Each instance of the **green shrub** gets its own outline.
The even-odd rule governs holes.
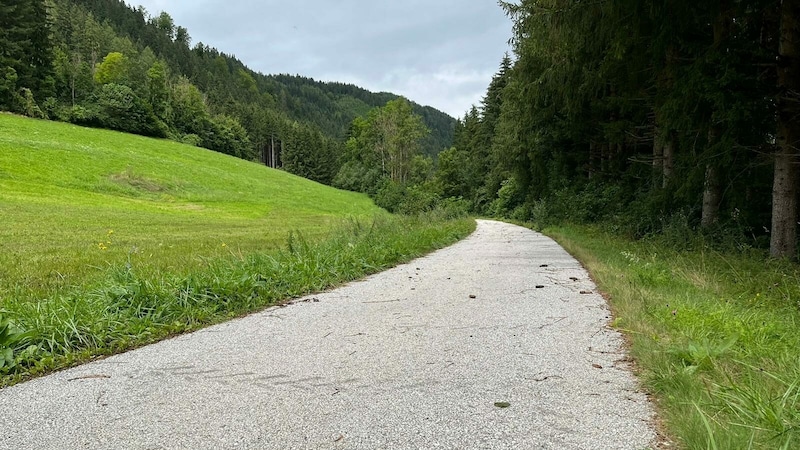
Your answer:
[[[435,209],[439,211],[445,219],[454,219],[466,217],[470,214],[471,202],[459,197],[458,198],[450,197],[451,198],[446,198],[439,201]]]
[[[66,112],[65,117],[68,122],[79,125],[92,126],[101,126],[100,122],[98,118],[98,113],[97,108],[93,105],[88,107],[81,105],[76,105],[67,109]]]
[[[189,134],[181,135],[178,140],[180,142],[189,145],[199,147],[201,142],[201,139],[197,134]]]
[[[418,214],[428,212],[435,208],[438,200],[437,194],[424,185],[412,185],[405,190],[403,199],[398,206],[398,212],[408,215]]]
[[[15,112],[20,112],[22,100],[17,89],[18,75],[14,68],[8,66],[0,67],[0,109],[4,109]]]
[[[498,217],[504,217],[509,218],[516,207],[520,206],[524,202],[525,194],[519,182],[513,177],[502,182],[496,198],[488,208],[491,214]]]
[[[15,353],[21,344],[27,336],[26,334],[21,332],[14,324],[0,315],[0,374],[10,372],[16,365],[16,357]]]
[[[52,97],[47,97],[42,104],[42,109],[44,113],[46,118],[52,119],[56,118],[60,118],[58,102],[56,98]]]
[[[334,178],[332,184],[335,187],[356,192],[363,192],[373,197],[376,195],[378,190],[382,185],[381,181],[382,175],[379,167],[370,167],[358,161],[347,161],[342,166]]]
[[[148,136],[159,137],[167,137],[167,126],[154,115],[150,106],[138,97],[130,87],[121,84],[109,83],[101,86],[98,91],[96,98],[98,109],[98,120],[102,127]]]
[[[41,119],[46,119],[47,117],[45,113],[41,109],[35,100],[35,99],[31,90],[27,88],[20,88],[21,109],[23,114],[29,117]]]
[[[382,184],[377,191],[374,198],[376,204],[390,212],[395,212],[399,211],[400,206],[404,199],[405,195],[405,187],[398,183],[393,182],[387,178],[383,180]]]
[[[223,153],[246,159],[251,159],[251,146],[247,132],[237,119],[226,115],[220,115],[214,117],[203,134],[200,146]]]

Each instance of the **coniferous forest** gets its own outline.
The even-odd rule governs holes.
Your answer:
[[[727,239],[742,247],[769,247],[773,256],[796,259],[798,162],[800,128],[800,2],[793,0],[734,1],[625,1],[527,0],[500,3],[514,23],[513,58],[504,58],[480,108],[469,111],[458,126],[454,147],[439,156],[439,172],[446,195],[463,195],[476,211],[544,223],[548,221],[603,222],[634,237],[666,232],[680,236],[698,231],[719,239]]]
[[[769,248],[772,256],[797,259],[798,142],[800,134],[800,0],[735,1],[629,0],[586,2],[575,0],[526,0],[500,3],[514,25],[511,54],[504,57],[481,102],[456,123],[445,114],[386,93],[375,94],[351,85],[319,82],[299,76],[257,74],[242,62],[203,43],[192,44],[189,30],[176,25],[167,12],[154,16],[116,0],[3,0],[0,18],[0,108],[24,114],[178,140],[261,162],[334,186],[365,192],[390,211],[413,212],[441,205],[473,213],[545,224],[558,222],[603,223],[615,232],[637,237],[663,233],[677,235],[698,233],[745,248]]]

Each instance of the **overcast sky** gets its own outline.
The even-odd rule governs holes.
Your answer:
[[[200,42],[237,57],[252,69],[266,74],[281,73],[298,74],[319,80],[352,83],[373,91],[387,91],[405,96],[418,103],[435,107],[459,118],[474,104],[478,104],[508,47],[507,42],[511,35],[511,23],[495,0],[291,0],[287,1],[205,0],[127,0],[130,5],[143,5],[153,17],[164,10],[171,15],[177,25],[187,28],[194,44]]]

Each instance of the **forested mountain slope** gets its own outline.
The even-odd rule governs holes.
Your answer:
[[[229,55],[202,43],[196,43],[188,53],[184,50],[192,44],[189,31],[170,22],[167,14],[162,13],[153,21],[148,21],[145,11],[128,6],[123,1],[111,0],[65,0],[83,7],[94,15],[99,22],[107,21],[118,33],[143,46],[148,46],[167,59],[172,69],[187,76],[193,81],[217,103],[245,100],[235,89],[227,89],[242,83],[236,78],[240,69],[255,79],[259,94],[268,93],[276,102],[277,109],[295,120],[312,124],[330,138],[343,138],[354,118],[399,97],[395,94],[383,92],[375,93],[351,84],[318,81],[298,75],[264,75],[251,70],[233,55]],[[451,145],[455,120],[448,115],[431,107],[413,104],[415,113],[422,116],[431,133],[423,148],[424,153],[432,155]],[[210,69],[207,63],[211,57],[224,59],[228,69],[228,74]]]
[[[0,45],[8,50],[1,60],[0,108],[25,114],[153,136],[170,138],[276,166],[324,183],[330,183],[338,170],[338,159],[353,119],[399,96],[388,93],[373,93],[353,85],[320,82],[300,76],[266,75],[253,71],[235,57],[203,43],[193,44],[188,30],[175,24],[167,12],[152,17],[140,7],[133,7],[120,0],[20,0],[3,5],[0,32]],[[422,144],[422,153],[432,155],[451,145],[455,119],[435,109],[413,104],[413,108],[431,131]],[[284,166],[283,161],[296,162]]]
[[[305,117],[333,136],[347,136],[349,126],[355,117],[364,116],[373,108],[385,106],[389,101],[399,99],[398,95],[385,92],[375,93],[351,84],[317,81],[311,78],[281,74],[267,76],[278,82],[288,93],[289,98],[299,100],[296,104],[300,109],[299,113],[292,111],[300,117]],[[422,152],[429,156],[433,156],[452,145],[455,121],[452,117],[430,106],[424,106],[411,102],[413,113],[422,117],[424,123],[431,133],[422,141]],[[308,105],[325,105],[316,109],[307,110]],[[324,111],[333,111],[333,115],[325,114]]]

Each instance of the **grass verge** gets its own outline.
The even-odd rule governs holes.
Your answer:
[[[671,249],[669,243],[655,239],[632,241],[613,236],[597,228],[585,226],[560,226],[544,230],[584,264],[602,290],[610,296],[610,304],[615,316],[614,326],[630,336],[631,350],[645,387],[653,394],[667,433],[683,449],[779,449],[800,448],[800,272],[797,265],[767,259],[764,253],[722,253],[706,247],[680,251]]]
[[[5,386],[100,356],[122,351],[258,310],[294,297],[327,289],[381,270],[453,243],[473,231],[476,223],[469,219],[447,220],[433,214],[417,217],[395,217],[380,215],[370,219],[351,219],[323,238],[307,239],[300,233],[289,233],[286,243],[280,250],[245,254],[231,251],[227,256],[208,258],[203,266],[188,273],[140,269],[135,259],[108,268],[102,281],[89,287],[73,287],[54,290],[46,298],[14,297],[4,300],[0,315],[0,386]]]

